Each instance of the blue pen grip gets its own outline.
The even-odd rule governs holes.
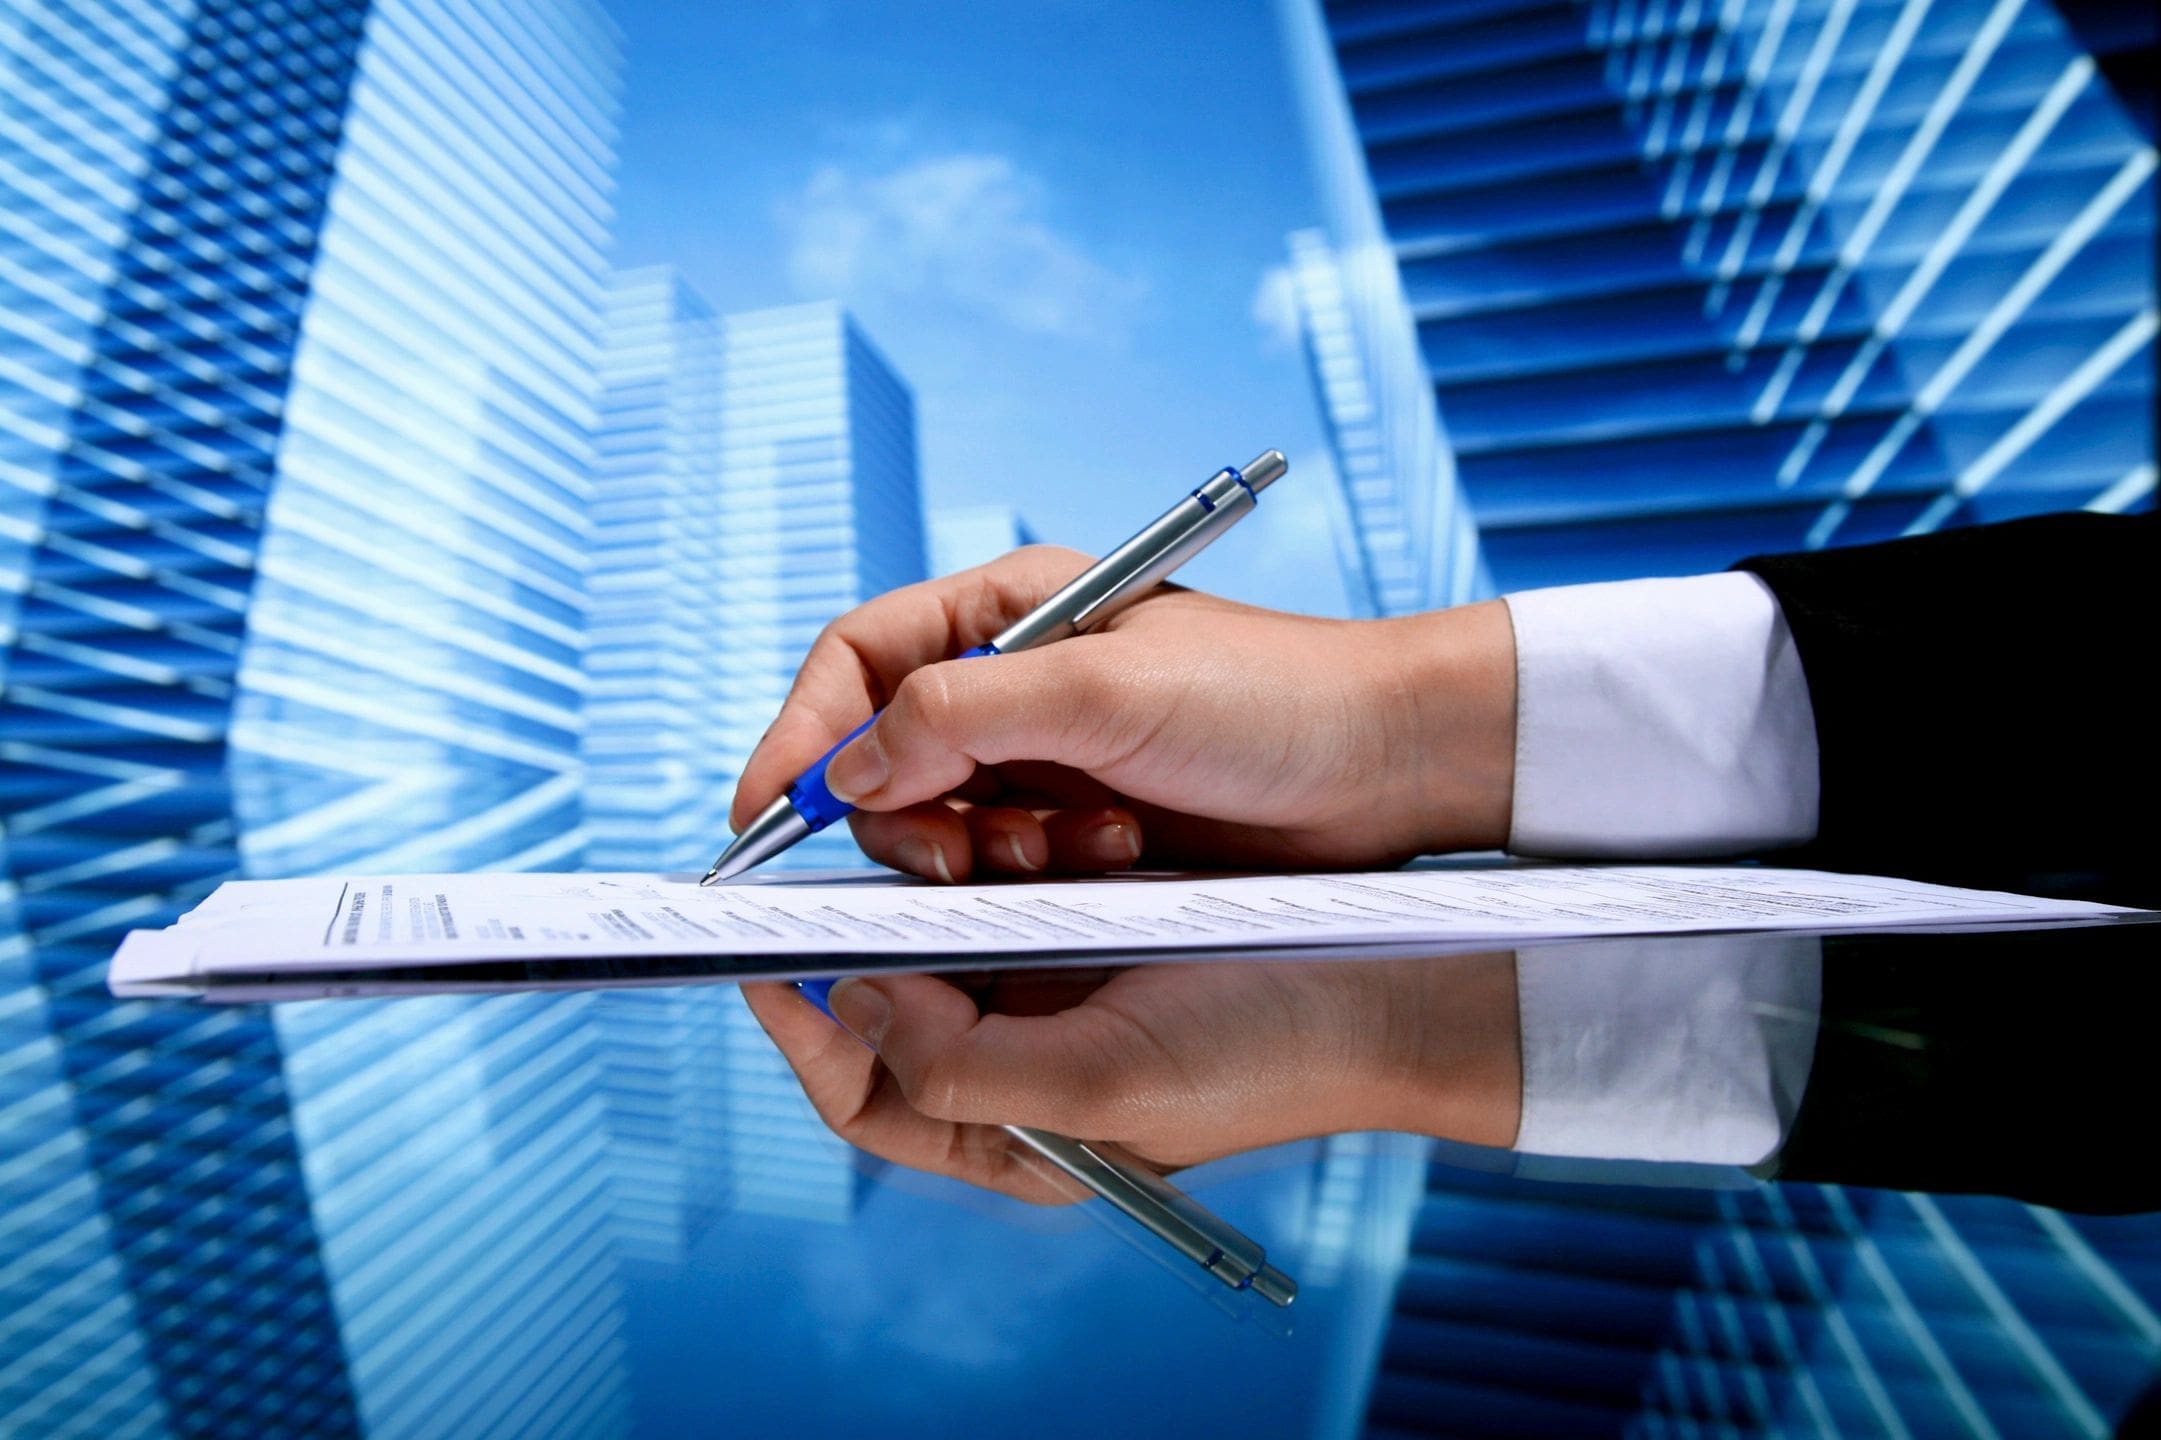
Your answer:
[[[839,982],[837,978],[793,981],[795,987],[802,996],[837,1025],[846,1030],[832,1010],[829,996],[834,986]]]
[[[787,799],[814,834],[850,814],[854,808],[833,795],[826,783],[827,766],[837,752],[865,732],[878,719],[875,713],[835,745],[787,790]],[[960,658],[977,658],[999,654],[994,646],[982,645],[965,652]]]
[[[803,996],[830,1018],[834,1018],[829,1001],[830,991],[837,982],[833,979],[815,979],[795,982],[796,987]]]

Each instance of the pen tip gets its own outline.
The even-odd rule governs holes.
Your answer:
[[[1287,472],[1288,462],[1280,450],[1268,449],[1251,461],[1242,471],[1247,483],[1256,493],[1265,489]]]
[[[700,887],[711,886],[719,876],[719,867],[716,865],[705,874],[697,883]]]

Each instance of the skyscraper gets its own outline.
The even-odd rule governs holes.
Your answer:
[[[1492,588],[1480,554],[1477,528],[1455,476],[1454,461],[1428,398],[1428,381],[1410,340],[1410,325],[1394,295],[1394,261],[1377,243],[1343,251],[1317,230],[1290,235],[1290,281],[1304,348],[1332,452],[1336,485],[1330,503],[1340,565],[1353,614],[1365,617],[1411,613],[1483,598]]]
[[[718,318],[671,270],[654,268],[620,274],[611,288],[596,513],[586,750],[593,868],[684,869],[705,864],[728,834],[726,819],[740,767],[779,709],[800,663],[824,625],[860,602],[927,575],[912,398],[897,374],[839,306],[816,303]],[[841,830],[797,848],[790,861],[856,859]]]
[[[732,315],[722,325],[720,560],[727,577],[726,623],[715,628],[726,697],[707,728],[708,741],[738,767],[777,712],[801,661],[825,623],[875,594],[925,578],[927,571],[912,394],[894,370],[841,307],[826,302]],[[861,863],[844,830],[837,826],[790,852],[783,864]]]
[[[1384,5],[1283,0],[1337,246],[1363,258],[1376,215],[1443,427],[1499,586],[1720,568],[1745,553],[1865,540],[2050,509],[2144,505],[2153,494],[2153,143],[2072,28],[2046,0],[1739,0],[1715,6],[1610,0],[1579,7],[1447,0]]]
[[[1014,507],[1002,505],[948,505],[926,512],[931,573],[941,576],[988,562],[1012,550],[1039,542],[1037,535]]]
[[[585,733],[586,811],[592,839],[587,863],[599,870],[685,869],[701,863],[724,837],[734,774],[742,760],[714,742],[712,727],[727,694],[721,634],[728,628],[734,573],[723,557],[720,321],[670,269],[655,267],[616,274],[609,291],[598,472],[595,478],[593,562]]]

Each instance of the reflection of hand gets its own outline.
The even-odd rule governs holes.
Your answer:
[[[1017,655],[949,662],[1026,613],[1087,565],[1084,555],[1037,546],[963,573],[889,593],[834,621],[812,649],[779,716],[747,763],[732,811],[738,829],[879,705],[888,707],[875,727],[833,759],[828,784],[860,808],[852,824],[871,856],[930,879],[963,880],[980,873],[1097,872],[1134,865],[1373,865],[1436,850],[1500,847],[1508,832],[1514,741],[1514,634],[1499,602],[1400,620],[1344,622],[1285,615],[1168,587],[1139,600],[1097,632]]]
[[[1350,1130],[1400,1130],[1506,1146],[1518,1131],[1521,1085],[1513,957],[1503,954],[1396,962],[1168,964],[1110,972],[1040,971],[948,980],[926,975],[881,975],[834,986],[834,1013],[877,1053],[846,1033],[786,984],[746,984],[750,1006],[789,1061],[821,1116],[843,1139],[884,1158],[1040,1202],[1066,1201],[1071,1194],[1037,1175],[999,1124],[1022,1124],[1086,1140],[1115,1141],[1156,1166],[1174,1168],[1278,1142]]]

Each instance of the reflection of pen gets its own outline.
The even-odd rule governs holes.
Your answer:
[[[1234,1290],[1252,1290],[1280,1308],[1290,1306],[1297,1293],[1296,1281],[1266,1262],[1264,1249],[1116,1146],[1101,1142],[1082,1142],[1030,1127],[1006,1125],[999,1127],[1025,1147],[1100,1196]],[[835,980],[797,981],[798,991],[831,1018],[828,996]]]
[[[1280,452],[1268,449],[1242,469],[1226,467],[1137,534],[986,644],[966,652],[965,658],[1011,653],[1072,635],[1101,624],[1198,553],[1257,505],[1256,494],[1286,472],[1288,463]],[[699,884],[729,879],[781,853],[850,813],[853,808],[832,795],[825,782],[825,770],[833,755],[869,727],[875,715],[837,743],[733,840]]]

